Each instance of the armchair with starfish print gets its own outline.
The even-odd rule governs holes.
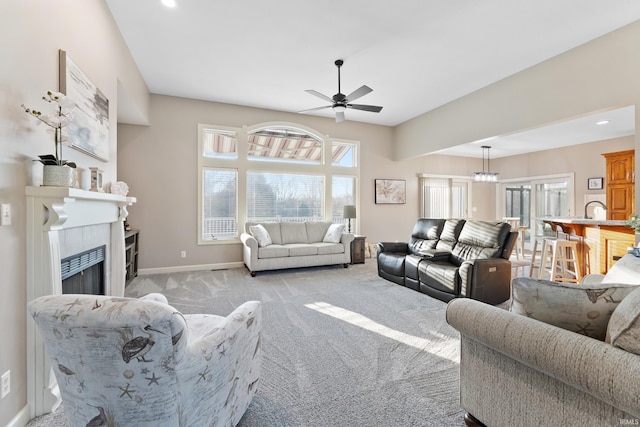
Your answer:
[[[260,346],[261,302],[253,301],[244,303],[226,317],[204,314],[184,315],[167,303],[167,299],[162,294],[150,294],[140,298],[124,298],[104,296],[65,294],[37,298],[29,303],[28,307],[42,336],[59,386],[66,415],[70,426],[126,426],[158,426],[237,425],[255,395],[260,375],[261,350]]]

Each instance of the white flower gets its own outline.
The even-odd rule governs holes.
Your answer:
[[[46,102],[55,104],[55,115],[48,115],[36,110],[28,108],[22,103],[22,107],[26,113],[31,115],[37,119],[37,124],[43,123],[50,127],[46,131],[54,136],[55,151],[53,156],[49,155],[39,156],[40,160],[43,164],[68,165],[75,168],[75,163],[66,161],[62,157],[62,145],[68,145],[68,138],[64,137],[62,132],[63,128],[68,125],[68,120],[67,116],[70,109],[75,107],[75,104],[65,95],[59,92],[48,91],[42,98]],[[52,156],[55,160],[51,159]]]

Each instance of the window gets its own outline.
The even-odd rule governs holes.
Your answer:
[[[204,128],[201,133],[202,137],[202,148],[203,156],[214,158],[224,158],[228,159],[237,158],[237,144],[235,132],[212,129]]]
[[[429,177],[421,176],[422,200],[422,216],[426,218],[463,218],[467,216],[467,209],[469,196],[468,185],[468,180],[451,177]]]
[[[343,211],[344,205],[355,205],[355,186],[356,182],[355,177],[347,176],[338,176],[334,175],[332,178],[332,222],[337,223],[344,223]]]
[[[320,164],[322,160],[322,151],[323,145],[322,140],[308,133],[290,129],[272,128],[265,128],[249,134],[248,139],[248,159],[253,160],[306,163],[313,164]]]
[[[318,220],[323,218],[324,181],[322,176],[303,175],[280,173],[252,172],[247,173],[247,191],[246,200],[248,221],[295,221]]]
[[[198,244],[214,244],[237,243],[247,221],[283,220],[296,221],[328,219],[338,223],[344,222],[343,205],[356,205],[358,196],[359,165],[359,141],[337,141],[303,126],[284,123],[270,123],[239,128],[198,124]]]
[[[202,180],[203,184],[202,203],[203,211],[201,228],[203,240],[212,240],[237,236],[237,194],[236,190],[237,184],[237,174],[235,170],[229,170],[204,168]]]
[[[343,142],[333,142],[332,147],[332,164],[335,166],[353,167],[356,166],[356,144],[349,143]]]

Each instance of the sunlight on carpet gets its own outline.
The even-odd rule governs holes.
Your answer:
[[[422,351],[425,351],[438,356],[446,358],[456,363],[459,363],[459,357],[452,356],[451,348],[439,346],[448,337],[435,331],[430,333],[441,340],[436,341],[414,336],[388,327],[376,322],[369,318],[360,314],[325,302],[316,302],[303,305],[308,308],[333,317],[364,329],[394,340]],[[452,344],[458,346],[457,341]]]

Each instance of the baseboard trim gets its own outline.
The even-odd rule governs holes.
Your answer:
[[[25,427],[30,420],[30,414],[29,405],[27,404],[19,411],[17,415],[10,420],[6,427]]]
[[[143,275],[160,274],[195,271],[210,270],[221,270],[233,268],[240,268],[244,266],[244,262],[234,262],[230,263],[220,263],[214,264],[194,265],[182,266],[164,267],[156,268],[138,269],[138,275],[143,276]]]

